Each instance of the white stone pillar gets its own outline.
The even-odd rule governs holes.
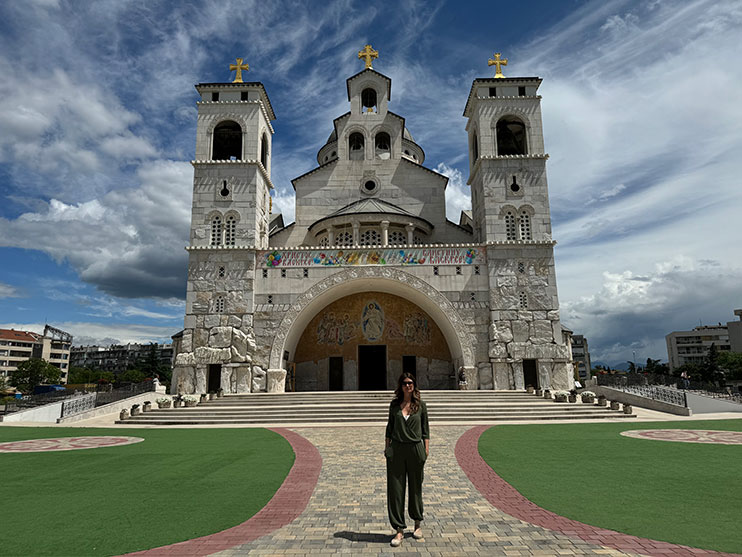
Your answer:
[[[357,246],[359,245],[360,237],[359,231],[360,225],[357,221],[352,224],[353,230],[353,246]]]
[[[410,223],[405,227],[407,232],[407,241],[408,245],[413,245],[414,243],[414,231],[415,227],[414,224]]]
[[[382,234],[382,246],[387,248],[388,244],[388,239],[389,221],[384,220],[386,221],[381,221],[380,225]]]
[[[334,226],[330,226],[328,230],[328,245],[332,247],[335,243],[335,231]]]

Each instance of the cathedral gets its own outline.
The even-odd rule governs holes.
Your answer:
[[[248,66],[237,58],[234,82],[198,84],[198,112],[184,330],[176,338],[172,393],[200,393],[221,390],[227,393],[394,389],[401,371],[413,372],[421,389],[477,389],[572,388],[573,373],[568,332],[560,324],[543,139],[538,77],[504,77],[501,69],[508,61],[494,55],[495,77],[476,78],[462,103],[468,149],[472,210],[462,212],[458,223],[446,218],[445,191],[449,179],[425,166],[425,153],[406,126],[405,118],[391,111],[392,80],[371,67],[378,54],[368,45],[357,55],[366,68],[346,80],[348,111],[328,123],[329,137],[317,152],[317,167],[291,180],[295,193],[295,222],[285,223],[281,214],[272,213],[271,180],[274,109],[263,84],[241,79]]]

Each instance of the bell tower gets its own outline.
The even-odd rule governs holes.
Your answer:
[[[195,86],[199,94],[193,189],[185,320],[175,362],[172,386],[173,392],[200,393],[222,389],[227,393],[259,391],[266,389],[266,371],[250,364],[256,349],[253,328],[256,252],[268,247],[270,208],[272,138],[274,131],[271,124],[275,116],[263,83],[243,81],[242,74],[250,68],[238,57],[236,63],[229,66],[236,76],[232,82],[199,84]]]
[[[490,315],[489,354],[493,369],[495,388],[501,389],[545,386],[569,388],[571,362],[559,318],[546,170],[547,155],[544,150],[540,97],[537,92],[542,80],[537,77],[505,77],[501,70],[508,62],[497,52],[488,64],[496,66],[495,77],[474,79],[464,112],[468,136],[474,236],[475,241],[486,245],[490,291]]]

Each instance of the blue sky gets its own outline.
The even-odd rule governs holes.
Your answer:
[[[277,115],[273,152],[274,204],[293,220],[291,179],[314,167],[316,153],[332,129],[332,119],[346,111],[345,79],[363,68],[355,53],[369,42],[381,53],[373,67],[393,79],[391,109],[406,118],[407,126],[426,153],[426,165],[450,177],[446,206],[453,221],[469,203],[463,107],[473,78],[492,75],[486,61],[497,50],[509,59],[506,76],[540,76],[551,202],[563,323],[589,338],[593,359],[617,363],[635,356],[665,358],[664,335],[669,331],[733,319],[733,309],[742,307],[742,250],[740,246],[742,121],[742,4],[734,1],[384,2],[177,2],[25,0],[0,5],[0,277],[0,327],[40,329],[45,321],[75,334],[76,343],[165,340],[182,327],[188,230],[196,115],[194,83],[229,81],[228,64],[240,55],[250,64],[249,80],[263,81]]]

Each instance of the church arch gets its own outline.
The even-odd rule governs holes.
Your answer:
[[[230,210],[224,216],[224,245],[236,245],[236,233],[237,225],[240,219],[239,215],[236,211]]]
[[[498,156],[512,155],[524,155],[528,154],[527,127],[523,119],[517,116],[511,115],[500,117],[495,126],[495,130],[497,153]]]
[[[284,367],[283,356],[286,351],[293,357],[301,335],[309,323],[320,311],[331,303],[350,294],[369,291],[389,293],[402,297],[417,305],[429,315],[440,329],[448,345],[455,369],[465,366],[469,367],[475,365],[473,349],[475,342],[453,304],[442,294],[427,283],[408,273],[392,268],[370,266],[343,270],[316,284],[298,297],[285,314],[275,334],[270,356],[270,369],[279,369]]]
[[[241,160],[242,158],[242,139],[243,131],[241,126],[233,120],[223,120],[214,127],[212,142],[212,160]]]
[[[348,144],[349,160],[365,160],[365,140],[364,135],[360,132],[356,131],[349,134],[348,139]]]

